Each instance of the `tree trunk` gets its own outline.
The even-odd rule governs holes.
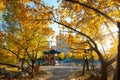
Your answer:
[[[34,78],[35,71],[34,70],[34,64],[32,64],[32,71],[31,78]]]
[[[94,69],[94,57],[92,53],[92,50],[90,51],[92,63],[91,68],[93,71]]]
[[[91,67],[93,71],[94,69],[94,58],[92,54],[92,64]]]
[[[85,61],[87,70],[89,71],[89,63],[87,57],[86,57]]]
[[[96,47],[94,50],[97,54],[98,55],[101,62],[101,80],[107,80],[107,63],[104,59],[102,55],[98,49]]]
[[[82,73],[83,77],[84,76],[85,68],[85,59],[84,61]]]
[[[86,66],[86,70],[90,71],[89,70],[89,65],[87,57],[86,56],[82,59],[84,59],[83,70],[82,71],[82,75],[84,75],[85,69]]]
[[[117,22],[117,26],[119,30],[118,33],[118,42],[119,40],[118,44],[118,48],[117,61],[117,65],[116,69],[117,71],[116,76],[117,74],[117,79],[115,80],[120,80],[120,22]]]
[[[107,80],[107,66],[106,62],[102,62],[101,65],[101,80]]]
[[[21,65],[22,71],[24,71],[25,67],[24,68],[25,58],[22,59],[22,64]]]
[[[118,79],[117,74],[117,68],[116,68],[114,73],[113,80],[118,80],[117,77]]]

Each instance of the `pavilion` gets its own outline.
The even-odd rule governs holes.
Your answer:
[[[55,61],[58,61],[58,54],[62,53],[57,51],[53,49],[47,52],[43,52],[44,56],[45,54],[45,60],[44,58],[45,62],[44,60],[45,64],[51,65],[49,64],[53,65],[57,62]]]

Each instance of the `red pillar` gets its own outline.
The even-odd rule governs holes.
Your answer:
[[[50,55],[48,53],[48,65],[50,62]]]

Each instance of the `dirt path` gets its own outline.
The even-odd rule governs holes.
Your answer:
[[[52,73],[54,75],[52,77],[47,80],[67,80],[67,79],[70,75],[72,73],[76,71],[78,71],[82,69],[82,67],[77,67],[63,66],[42,66],[43,69],[47,70],[47,71]]]

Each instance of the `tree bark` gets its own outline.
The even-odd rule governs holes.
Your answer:
[[[94,50],[98,55],[101,62],[101,80],[107,80],[107,63],[104,59],[102,55],[98,49],[97,48],[93,48]],[[100,55],[99,56],[99,54],[100,54]]]
[[[116,68],[114,73],[113,80],[118,80],[117,77],[117,68]]]
[[[85,68],[85,59],[84,61],[82,73],[83,77],[84,76]]]
[[[108,67],[110,65],[117,60],[117,54],[116,56],[107,62]]]
[[[90,50],[91,58],[92,62],[91,69],[94,70],[94,57],[92,53],[92,50]]]
[[[32,64],[31,68],[32,66],[32,71],[31,78],[34,78],[35,74],[35,69],[34,71],[35,65],[33,62]]]
[[[117,77],[116,80],[120,80],[120,22],[117,22],[117,26],[119,30],[118,33],[118,42],[119,40],[118,44],[118,48],[117,61],[117,68],[116,66],[117,74],[116,72]]]
[[[102,76],[101,74],[101,80],[107,80],[107,66],[106,62],[102,62],[101,65],[101,72]]]
[[[86,66],[86,70],[90,71],[89,70],[89,65],[87,57],[86,56],[82,59],[84,59],[83,70],[82,71],[82,75],[84,75],[85,69]]]
[[[85,60],[86,66],[86,70],[90,71],[89,70],[89,63],[87,58],[87,56]]]

